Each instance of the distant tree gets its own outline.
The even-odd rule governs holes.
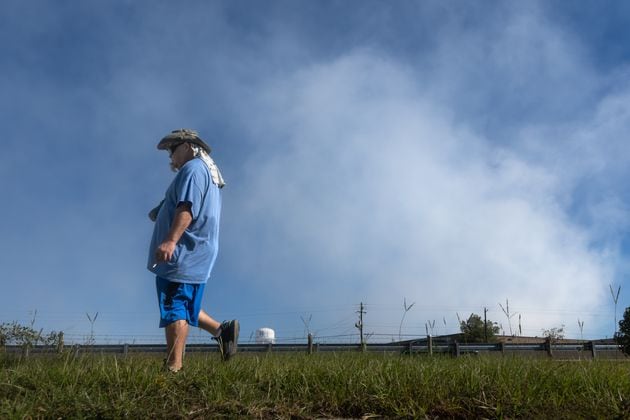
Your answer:
[[[555,327],[550,329],[544,330],[543,331],[543,337],[550,339],[552,342],[556,342],[564,338],[564,324],[559,327]]]
[[[463,333],[465,342],[485,342],[487,337],[487,341],[490,342],[495,341],[500,329],[497,323],[487,320],[485,324],[483,320],[479,315],[472,313],[466,321],[460,321],[460,331]]]
[[[621,346],[622,350],[626,355],[630,355],[630,307],[625,309],[623,319],[619,321],[619,331],[615,335],[616,342]]]

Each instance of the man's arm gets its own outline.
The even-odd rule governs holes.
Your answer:
[[[171,228],[167,237],[156,249],[155,254],[155,262],[158,263],[171,261],[177,243],[186,229],[192,221],[192,214],[190,208],[190,204],[186,203],[180,203],[176,209],[175,212]]]

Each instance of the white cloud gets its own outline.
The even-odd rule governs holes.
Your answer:
[[[270,86],[253,129],[261,134],[261,149],[248,166],[252,183],[239,199],[244,206],[239,218],[244,221],[244,237],[258,237],[256,249],[243,247],[254,256],[241,268],[299,306],[365,301],[398,304],[405,297],[425,308],[422,317],[410,313],[405,323],[422,326],[428,318],[454,317],[455,308],[474,308],[479,313],[484,305],[498,309],[497,303],[509,298],[515,311],[523,308],[525,334],[540,334],[541,330],[567,321],[563,315],[544,312],[551,308],[574,314],[590,313],[601,304],[610,276],[602,254],[590,248],[588,232],[573,224],[558,201],[564,188],[558,175],[466,129],[465,121],[456,121],[417,90],[418,82],[405,67],[367,50],[303,71],[291,79]],[[378,314],[391,333],[400,313]]]

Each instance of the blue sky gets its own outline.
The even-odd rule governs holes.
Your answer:
[[[0,76],[2,137],[0,231],[0,261],[3,268],[0,321],[34,322],[39,329],[65,331],[70,340],[82,342],[91,330],[86,314],[100,313],[93,327],[99,342],[161,341],[152,275],[143,268],[152,227],[145,213],[159,201],[172,177],[166,154],[154,148],[161,137],[175,128],[194,128],[207,140],[226,179],[220,254],[205,295],[204,308],[219,319],[240,318],[245,342],[257,327],[273,327],[280,339],[303,339],[305,318],[320,340],[352,339],[359,301],[366,303],[365,329],[377,342],[397,339],[405,300],[416,303],[406,316],[402,335],[425,335],[427,324],[435,320],[434,334],[456,332],[458,318],[489,309],[489,318],[516,332],[520,314],[522,335],[541,335],[542,330],[563,325],[569,337],[612,336],[614,313],[609,287],[622,287],[617,318],[630,303],[629,224],[630,32],[630,7],[624,2],[578,2],[304,1],[146,2],[6,1],[0,9]],[[509,322],[499,306],[508,299],[513,316]],[[194,340],[207,339],[195,331]]]

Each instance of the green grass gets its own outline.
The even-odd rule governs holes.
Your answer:
[[[187,356],[185,370],[175,375],[165,373],[161,368],[161,358],[135,355],[127,358],[95,355],[72,356],[68,354],[24,359],[6,355],[0,357],[0,418],[42,417],[163,418],[255,417],[270,418],[362,417],[368,415],[391,417],[556,418],[630,418],[630,363],[623,361],[561,361],[507,357],[465,357],[459,358],[349,353],[320,353],[310,356],[303,354],[243,354],[228,363],[220,363],[216,354]]]

